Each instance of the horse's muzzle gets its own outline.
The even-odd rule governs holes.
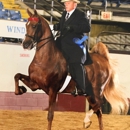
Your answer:
[[[23,41],[22,45],[24,49],[26,49],[31,50],[33,47],[33,42],[31,41]]]

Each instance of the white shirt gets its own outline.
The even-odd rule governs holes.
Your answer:
[[[75,10],[74,8],[72,11],[71,11],[66,13],[66,17],[68,13],[69,13],[69,17],[68,18],[70,17]]]

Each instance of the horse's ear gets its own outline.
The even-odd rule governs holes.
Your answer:
[[[27,11],[27,12],[30,17],[32,16],[32,14],[29,10],[28,8]]]
[[[36,10],[35,8],[34,10],[34,15],[38,15],[37,11]]]

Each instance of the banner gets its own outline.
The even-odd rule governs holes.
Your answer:
[[[0,20],[0,29],[1,29],[0,33],[0,37],[6,37],[15,38],[19,38],[23,39],[25,35],[26,31],[26,30],[25,26],[26,22],[15,21],[5,20]]]
[[[26,22],[17,21],[5,20],[0,20],[0,31],[1,29],[0,33],[0,37],[4,37],[13,38],[23,39],[26,33],[26,26],[25,28]],[[52,29],[52,25],[50,25],[51,30]]]

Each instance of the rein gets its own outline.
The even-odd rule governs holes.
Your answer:
[[[52,37],[51,36],[44,39],[42,39],[38,42],[40,42],[44,40],[49,39],[49,40],[40,46],[36,48],[37,51],[40,50],[41,46],[42,47],[50,41]],[[36,45],[36,44],[35,43],[35,45]]]
[[[38,41],[34,41],[33,43],[34,43],[32,47],[31,48],[31,49],[35,47],[37,44],[38,46],[38,43],[47,39],[49,39],[49,40],[40,46],[36,48],[38,49],[35,50],[38,50],[47,43],[52,39],[50,38],[54,38],[51,36],[46,38],[45,38]],[[25,36],[29,37],[33,39],[34,37],[27,34]]]

